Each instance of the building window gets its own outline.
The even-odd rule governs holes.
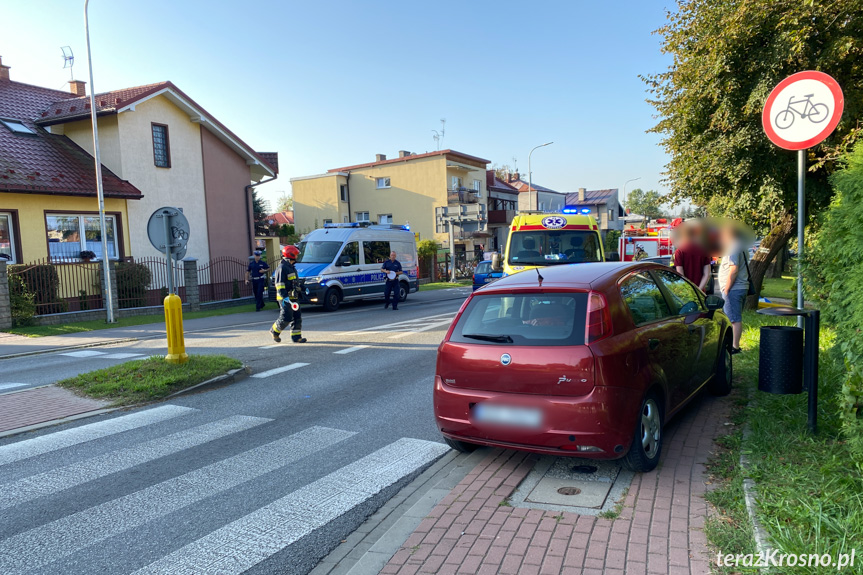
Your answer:
[[[18,263],[16,259],[16,249],[14,233],[12,213],[6,213],[0,212],[0,258],[10,263]]]
[[[7,128],[14,133],[19,134],[35,134],[35,132],[24,124],[23,122],[18,120],[4,119],[0,119],[0,123],[1,123]]]
[[[478,197],[481,197],[482,185],[481,180],[473,180],[473,188],[475,192]]]
[[[98,259],[102,256],[102,242],[99,217],[91,215],[79,215],[51,214],[46,216],[46,226],[50,259],[57,261],[79,261],[81,251],[92,251]],[[119,251],[117,244],[117,230],[115,217],[105,215],[108,253],[109,259],[117,259]]]
[[[390,178],[388,177],[383,177],[381,178],[377,178],[376,181],[376,185],[377,189],[381,189],[390,188]]]
[[[607,211],[607,215],[608,221],[613,221],[614,219],[614,210],[612,209],[608,209]]]
[[[356,221],[359,222],[369,222],[369,212],[365,211],[367,212],[357,212],[356,215]]]
[[[343,184],[341,185],[340,186],[340,200],[343,202],[347,202],[347,185]]]
[[[381,214],[383,215],[379,215],[379,223],[382,224],[392,224],[393,222],[393,218],[392,214]]]
[[[152,123],[152,133],[154,156],[154,162],[155,166],[163,168],[170,168],[170,153],[168,129],[167,125]]]
[[[452,187],[452,191],[458,191],[459,189],[463,187],[463,181],[461,177],[453,176],[451,177]]]
[[[332,219],[324,219],[323,222],[324,225],[332,224],[333,223]]]
[[[349,218],[348,216],[344,216],[343,219],[343,223],[349,223]]]

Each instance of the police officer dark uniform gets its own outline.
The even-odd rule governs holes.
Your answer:
[[[270,269],[266,262],[261,260],[261,251],[257,250],[253,254],[254,258],[249,264],[247,270],[245,280],[246,284],[252,283],[252,288],[256,303],[256,311],[259,311],[265,307],[263,296],[267,277],[266,271]]]
[[[299,250],[295,246],[289,245],[284,248],[282,252],[283,257],[275,273],[275,285],[277,296],[277,300],[280,306],[280,314],[270,330],[274,341],[281,342],[280,335],[287,325],[291,323],[291,338],[294,343],[305,343],[307,339],[302,337],[301,330],[302,322],[300,308],[297,302],[299,289],[297,271],[294,265],[299,254]]]
[[[393,310],[397,310],[400,297],[400,288],[398,276],[402,273],[402,267],[400,263],[396,258],[396,251],[390,252],[390,258],[383,263],[381,271],[388,275],[385,285],[385,309],[389,307],[390,303],[390,296],[392,293],[392,304]]]

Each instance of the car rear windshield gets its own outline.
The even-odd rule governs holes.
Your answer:
[[[598,233],[591,231],[559,230],[531,230],[511,233],[508,265],[531,265],[544,266],[588,262],[601,262],[602,258]]]
[[[486,345],[553,346],[580,345],[584,344],[586,310],[588,294],[583,292],[571,293],[525,294],[497,294],[479,295],[472,298],[454,329],[450,341]]]
[[[304,241],[299,244],[300,253],[297,259],[297,263],[332,263],[343,242],[335,241]]]
[[[483,263],[478,264],[476,268],[475,273],[479,274],[483,274],[490,273],[491,271],[491,265],[488,263],[483,262]]]

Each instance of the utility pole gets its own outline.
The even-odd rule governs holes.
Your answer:
[[[541,147],[544,147],[553,144],[553,142],[548,142],[535,147],[529,152],[529,186],[528,193],[529,205],[529,209],[537,209],[537,203],[532,193],[532,177],[531,162],[531,158],[533,151]]]

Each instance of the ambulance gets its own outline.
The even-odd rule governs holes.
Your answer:
[[[582,210],[572,207],[566,207],[559,213],[528,211],[518,213],[511,224],[502,267],[505,276],[540,267],[577,263],[605,261],[602,240],[597,222],[589,213],[589,209]]]

